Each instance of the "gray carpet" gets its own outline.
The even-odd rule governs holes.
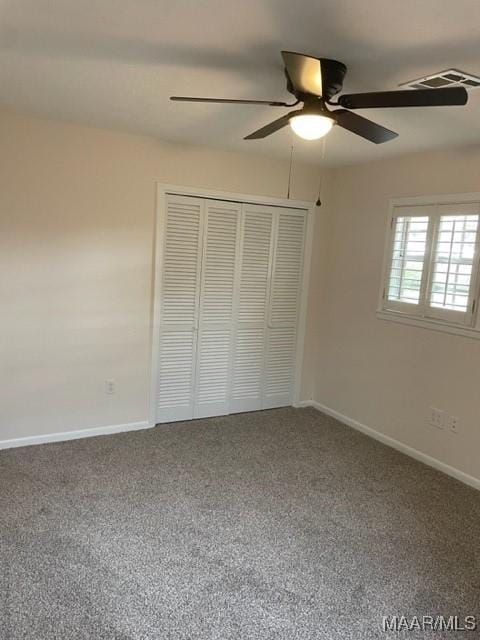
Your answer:
[[[0,452],[0,640],[188,640],[280,640],[477,637],[479,632],[384,634],[381,627],[383,615],[480,615],[480,493],[402,455],[311,409],[283,409],[160,426],[150,430]]]

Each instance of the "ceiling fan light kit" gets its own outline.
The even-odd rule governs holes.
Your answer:
[[[247,104],[259,104],[278,107],[291,107],[303,103],[303,108],[286,114],[245,137],[248,140],[264,138],[289,125],[297,135],[307,140],[316,140],[326,135],[335,124],[376,144],[383,143],[396,138],[399,134],[351,111],[357,109],[465,105],[469,97],[464,86],[454,86],[438,88],[427,88],[340,95],[337,101],[333,103],[332,98],[341,92],[347,68],[342,62],[325,58],[318,58],[295,52],[282,51],[288,90],[297,100],[292,104],[276,101],[199,98],[172,96],[170,100],[181,101]],[[328,107],[342,107],[333,110]]]
[[[307,113],[291,116],[289,124],[293,131],[300,137],[306,140],[315,140],[319,139],[328,133],[331,129],[335,121],[330,117],[312,113]]]
[[[288,114],[289,122],[290,127],[297,135],[305,140],[316,140],[321,138],[327,134],[335,123],[335,120],[332,114],[320,99],[305,96],[305,102],[302,108]]]

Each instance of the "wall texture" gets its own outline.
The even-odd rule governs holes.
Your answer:
[[[145,421],[148,414],[148,381],[150,362],[150,329],[153,239],[156,181],[230,191],[283,197],[286,190],[288,163],[284,161],[167,144],[151,139],[0,111],[0,440]],[[318,183],[318,167],[295,165],[291,197],[313,201]],[[106,396],[104,384],[107,378],[116,379],[117,394]]]
[[[318,292],[311,303],[310,325],[315,327],[316,360],[312,397],[318,402],[480,480],[480,399],[479,386],[480,360],[480,340],[452,335],[377,319],[375,313],[378,302],[389,201],[393,197],[480,191],[480,149],[418,154],[384,162],[339,168],[332,172],[327,203],[319,220],[324,230],[317,240],[317,251],[323,258],[316,264],[311,287]],[[429,410],[432,405],[460,418],[460,434],[437,430],[428,424]]]

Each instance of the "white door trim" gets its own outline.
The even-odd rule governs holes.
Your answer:
[[[246,194],[217,190],[212,190],[188,186],[175,185],[163,183],[157,183],[157,205],[160,196],[167,194],[185,196],[200,197],[206,199],[218,199],[223,201],[227,201],[283,207],[296,209],[309,210],[314,208],[313,202],[259,195]]]
[[[293,404],[297,405],[300,401],[300,396],[306,326],[306,316],[308,300],[308,291],[311,263],[313,232],[313,220],[314,204],[308,201],[244,194],[162,183],[158,182],[156,193],[156,208],[154,228],[154,254],[152,268],[152,297],[151,320],[151,364],[149,410],[149,424],[156,424],[156,395],[158,372],[159,340],[160,308],[160,278],[158,277],[163,260],[163,243],[165,220],[165,203],[167,194],[196,197],[262,205],[282,207],[306,211],[306,237],[304,249],[304,258],[297,338],[295,375]]]

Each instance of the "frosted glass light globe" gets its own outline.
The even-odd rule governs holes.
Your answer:
[[[306,140],[313,140],[321,138],[330,131],[334,123],[333,119],[322,115],[313,114],[296,115],[290,119],[290,126],[297,135]]]

